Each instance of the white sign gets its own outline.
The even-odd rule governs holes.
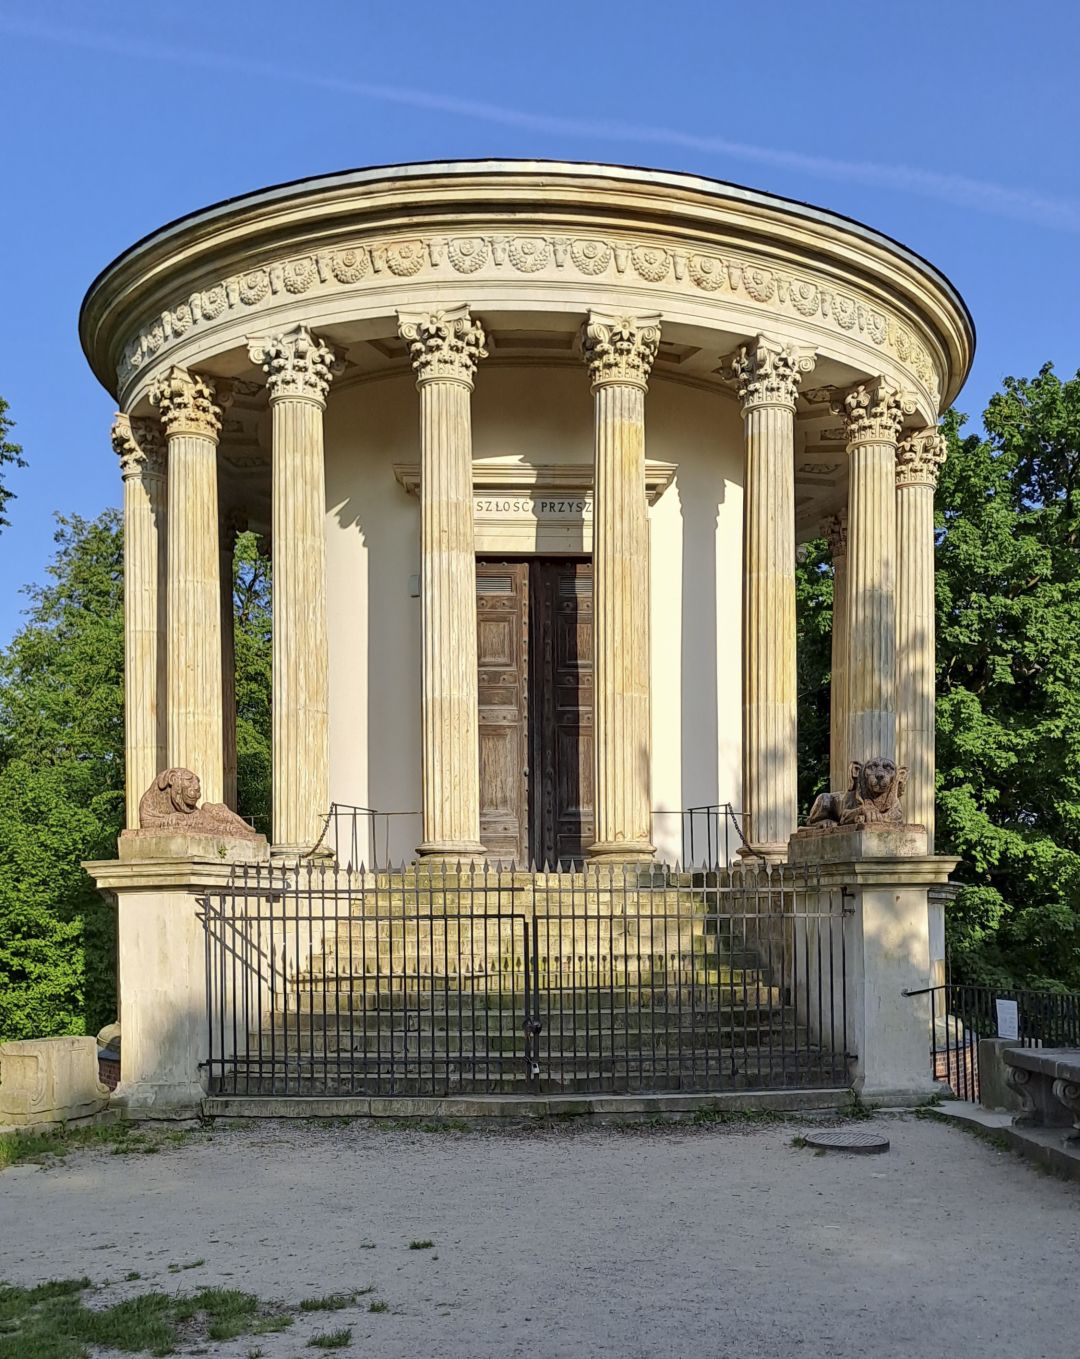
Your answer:
[[[564,496],[545,494],[511,496],[492,494],[474,496],[474,513],[479,518],[523,518],[533,520],[591,520],[593,511],[592,496]]]
[[[996,998],[996,1004],[998,1037],[1004,1039],[1019,1039],[1019,1031],[1018,1004],[1015,1000]]]

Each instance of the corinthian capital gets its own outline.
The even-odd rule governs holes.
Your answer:
[[[408,346],[411,363],[417,375],[418,385],[431,381],[457,381],[471,386],[478,362],[487,356],[484,331],[480,323],[472,318],[468,307],[463,305],[456,308],[427,312],[398,311],[399,333]]]
[[[737,384],[738,392],[744,411],[761,406],[781,406],[793,410],[803,375],[813,370],[817,358],[812,351],[796,348],[769,337],[758,336],[751,344],[741,347],[731,361],[731,375]]]
[[[591,311],[582,331],[583,350],[594,388],[609,383],[626,384],[645,388],[659,347],[661,327],[659,314],[631,315]]]
[[[165,374],[154,381],[148,393],[150,403],[159,410],[161,421],[169,436],[184,434],[202,436],[216,441],[221,428],[221,407],[227,403],[223,395],[219,394],[210,380],[175,365]]]
[[[248,349],[251,361],[262,367],[267,376],[267,385],[271,401],[287,398],[305,399],[324,404],[332,378],[343,371],[344,363],[330,345],[302,325],[288,331],[249,340]]]
[[[936,487],[941,467],[946,460],[947,448],[945,436],[937,427],[918,432],[902,441],[897,446],[896,477],[897,486],[925,484]]]
[[[145,479],[152,477],[164,477],[166,470],[164,442],[159,421],[133,418],[119,412],[114,419],[111,434],[112,446],[120,460],[122,478],[141,477]]]
[[[903,391],[888,379],[880,377],[868,383],[858,385],[846,393],[841,404],[833,407],[834,413],[842,415],[845,421],[848,446],[863,443],[896,443],[902,430],[904,416],[915,409],[914,397]]]

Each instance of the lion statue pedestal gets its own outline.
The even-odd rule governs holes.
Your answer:
[[[198,776],[189,769],[173,768],[161,772],[139,802],[139,829],[124,830],[119,837],[118,853],[120,861],[180,858],[226,859],[231,862],[263,862],[270,856],[267,839],[230,809],[222,804],[199,804],[201,785]]]

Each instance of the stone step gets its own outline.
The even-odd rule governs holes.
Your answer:
[[[486,1011],[523,1012],[525,986],[492,988],[484,986],[473,992],[465,988],[389,990],[383,984],[364,986],[357,982],[338,985],[289,985],[286,995],[265,1000],[266,1011],[285,1012],[308,1014],[430,1014],[469,1015]],[[783,996],[780,988],[761,985],[715,986],[687,982],[681,986],[645,988],[639,993],[633,985],[541,987],[533,1004],[542,1012],[636,1013],[653,1014],[693,1010],[700,1013],[740,1012],[744,1009],[770,1009],[782,1006]]]
[[[796,1052],[808,1045],[805,1031],[795,1026],[750,1022],[745,1024],[684,1026],[679,1028],[638,1030],[606,1028],[602,1026],[545,1028],[539,1039],[541,1051],[580,1055],[605,1051],[631,1054],[635,1064],[640,1057],[647,1060],[661,1052],[692,1053],[708,1049],[722,1053],[736,1046],[780,1052]],[[265,1057],[272,1046],[277,1056],[300,1047],[305,1056],[355,1053],[403,1056],[459,1055],[471,1059],[479,1052],[524,1055],[524,1036],[519,1028],[483,1032],[374,1030],[350,1031],[332,1026],[304,1029],[267,1026],[248,1035],[248,1054],[261,1051]]]

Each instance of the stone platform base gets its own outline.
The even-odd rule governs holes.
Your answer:
[[[635,1121],[651,1118],[689,1119],[703,1116],[763,1112],[842,1111],[850,1105],[853,1093],[847,1088],[815,1090],[771,1090],[694,1094],[677,1093],[622,1095],[570,1096],[561,1095],[408,1097],[294,1097],[212,1096],[203,1100],[202,1115],[211,1118],[355,1118],[409,1120],[535,1121],[555,1118],[590,1117],[605,1121]]]
[[[1080,1182],[1080,1144],[1070,1143],[1063,1137],[1061,1128],[1015,1125],[1011,1113],[985,1110],[979,1105],[962,1101],[948,1101],[934,1112],[937,1116],[964,1124],[988,1135],[1029,1160],[1058,1175]]]

